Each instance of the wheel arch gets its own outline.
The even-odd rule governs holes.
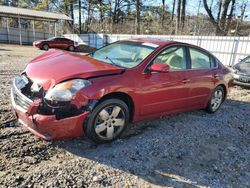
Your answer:
[[[119,99],[126,103],[129,109],[130,119],[129,117],[129,122],[132,122],[134,114],[135,109],[135,105],[133,100],[131,96],[129,94],[122,92],[111,92],[113,93],[109,93],[101,97],[97,104],[95,105],[97,105],[102,102],[108,99]]]
[[[44,45],[47,45],[50,49],[50,45],[46,42],[44,42],[41,46],[43,49]]]
[[[228,93],[227,88],[225,84],[222,83],[218,85],[215,87],[221,86],[223,89],[225,93],[223,100],[223,102],[226,98]]]

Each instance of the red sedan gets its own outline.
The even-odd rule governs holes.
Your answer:
[[[66,50],[73,51],[79,47],[77,43],[72,40],[69,39],[64,37],[53,37],[46,40],[40,40],[33,42],[33,46],[44,50],[48,50],[50,48],[55,48],[62,49]]]
[[[225,99],[233,81],[233,77],[217,58],[207,51],[196,46],[183,43],[153,39],[132,39],[134,40],[121,41],[113,43],[85,56],[59,50],[50,50],[32,60],[21,75],[14,79],[11,95],[12,103],[20,122],[34,134],[44,139],[49,140],[81,136],[84,132],[91,139],[99,143],[109,142],[119,137],[129,123],[192,110],[205,109],[212,114],[218,110]]]

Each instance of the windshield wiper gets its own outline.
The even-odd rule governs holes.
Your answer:
[[[98,55],[110,61],[110,63],[116,66],[124,68],[124,67],[114,62],[110,57],[103,55]],[[94,58],[92,53],[91,56],[91,57],[95,59],[95,56]],[[106,63],[108,63],[107,61]],[[98,59],[98,58],[97,57],[97,59]]]
[[[105,56],[105,59],[108,59],[112,64],[117,65],[112,59],[107,56]]]

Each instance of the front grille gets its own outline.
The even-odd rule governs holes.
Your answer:
[[[23,81],[21,77],[19,76],[18,76],[14,79],[13,83],[12,92],[11,91],[12,102],[16,103],[14,105],[18,106],[20,108],[26,113],[29,108],[29,106],[34,102],[24,94],[22,93],[22,89],[29,83],[22,83]]]

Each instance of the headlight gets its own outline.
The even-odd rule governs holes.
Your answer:
[[[238,73],[238,70],[236,69],[232,69],[233,74],[234,73]]]
[[[76,92],[85,87],[89,86],[91,83],[90,81],[81,79],[73,79],[75,80],[71,80],[63,82],[59,84],[58,84],[47,92],[45,96],[45,99],[52,101],[60,101],[62,102],[69,101],[73,98],[76,93]]]
[[[239,79],[240,76],[237,74],[233,73],[234,80],[235,79]]]

